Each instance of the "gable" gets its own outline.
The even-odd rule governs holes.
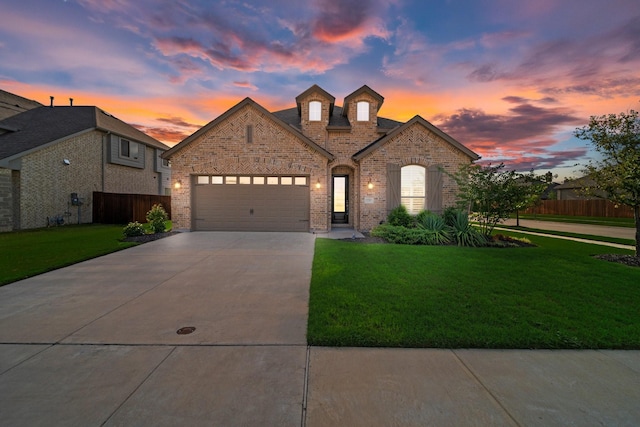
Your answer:
[[[218,117],[172,148],[162,154],[162,158],[169,158],[180,155],[182,151],[187,150],[194,145],[208,144],[210,149],[221,150],[229,150],[231,146],[236,147],[244,147],[244,151],[248,152],[255,151],[276,140],[283,134],[293,138],[297,143],[310,149],[329,159],[333,159],[333,155],[302,134],[299,130],[287,124],[269,112],[250,98],[245,99]]]
[[[450,148],[469,158],[471,161],[478,160],[480,156],[444,132],[421,117],[417,115],[405,124],[397,127],[355,154],[352,159],[359,161],[375,152],[382,147],[389,143],[396,141],[402,137],[406,140],[414,144],[418,155],[419,146],[424,145],[432,144],[436,141],[439,141]]]

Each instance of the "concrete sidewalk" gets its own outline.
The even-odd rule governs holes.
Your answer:
[[[166,425],[365,426],[482,425],[640,425],[640,351],[543,351],[331,348],[307,347],[305,336],[315,235],[302,233],[183,233],[5,286],[0,288],[0,425],[14,426],[55,425]],[[176,334],[182,327],[196,327],[192,334]]]
[[[520,226],[530,228],[542,230],[559,231],[579,234],[601,236],[635,240],[635,228],[624,227],[606,226],[560,222],[532,220],[526,219],[520,219]],[[504,225],[515,226],[517,221],[514,218],[504,221]]]

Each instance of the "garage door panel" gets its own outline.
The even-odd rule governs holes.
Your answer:
[[[193,201],[194,211],[193,223],[195,230],[226,231],[309,231],[309,223],[310,190],[308,186],[284,185],[222,184],[194,185]]]

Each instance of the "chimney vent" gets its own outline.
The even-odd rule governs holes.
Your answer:
[[[50,107],[53,107],[54,105],[54,96],[50,96]]]
[[[70,104],[70,106],[73,106],[73,98],[69,98]]]

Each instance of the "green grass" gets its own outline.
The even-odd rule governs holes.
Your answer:
[[[519,214],[520,219],[527,219],[543,221],[564,222],[582,224],[626,227],[635,228],[635,220],[632,218],[620,218],[598,217],[576,216],[537,214]],[[516,215],[512,213],[511,218],[515,219]]]
[[[307,341],[312,345],[335,346],[433,347],[442,348],[600,348],[639,349],[640,342],[640,269],[595,259],[591,255],[599,253],[632,253],[623,250],[556,239],[526,235],[538,247],[505,249],[367,244],[317,239],[310,293]]]
[[[0,286],[12,282],[72,264],[119,250],[135,245],[135,243],[121,242],[123,227],[118,225],[64,225],[66,226],[4,233],[0,233]]]

